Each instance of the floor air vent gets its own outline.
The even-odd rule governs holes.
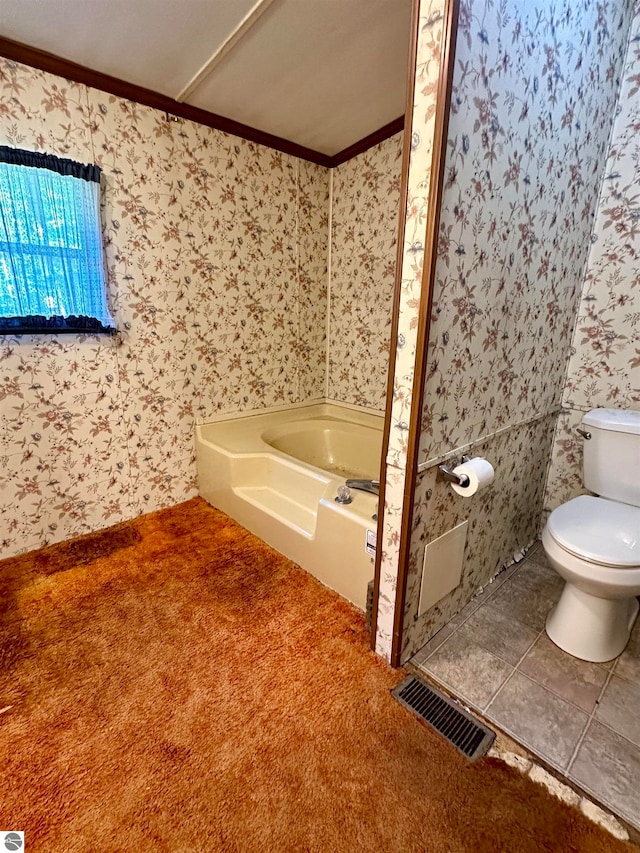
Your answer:
[[[421,718],[456,747],[464,755],[473,761],[483,756],[488,750],[495,738],[495,733],[437,689],[419,680],[413,676],[408,676],[392,692],[397,699]]]

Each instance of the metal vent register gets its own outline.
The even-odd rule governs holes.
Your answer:
[[[434,687],[426,684],[413,676],[408,676],[392,692],[395,698],[425,721],[436,731],[443,736],[471,761],[475,761],[486,753],[495,739],[495,733]]]

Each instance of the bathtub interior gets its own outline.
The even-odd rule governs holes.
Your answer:
[[[331,417],[307,419],[289,424],[275,426],[264,431],[261,438],[265,443],[287,455],[342,478],[362,478],[377,479],[382,443],[382,434],[380,430],[361,424],[357,424]]]

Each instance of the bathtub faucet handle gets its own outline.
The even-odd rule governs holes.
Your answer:
[[[367,479],[347,479],[345,485],[350,488],[363,491],[369,492],[378,496],[380,484],[379,480]]]
[[[334,500],[340,504],[350,504],[352,500],[350,489],[346,484],[338,486],[337,490],[337,494]]]

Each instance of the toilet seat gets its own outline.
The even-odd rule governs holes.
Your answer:
[[[599,497],[582,495],[560,506],[551,513],[547,522],[547,531],[560,547],[579,558],[603,566],[620,569],[640,567],[640,508]]]

